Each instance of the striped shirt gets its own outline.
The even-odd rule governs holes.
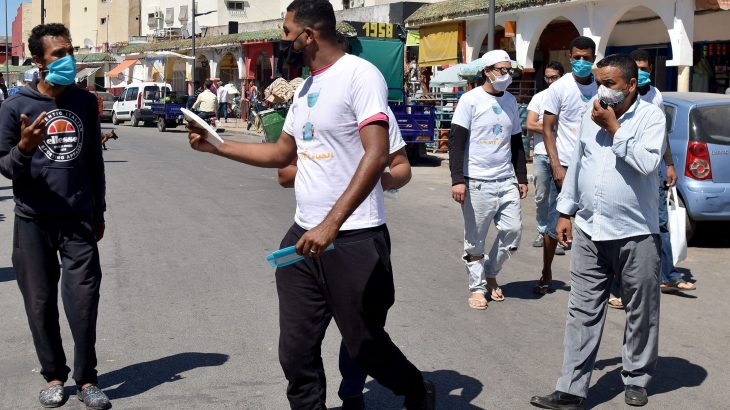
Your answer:
[[[637,98],[636,102],[619,119],[620,127],[613,137],[592,121],[590,108],[583,116],[576,151],[569,166],[557,203],[557,210],[562,214],[575,215],[575,224],[595,241],[617,240],[642,235],[659,233],[657,187],[659,183],[659,166],[665,143],[665,114],[655,105]],[[590,103],[592,108],[595,97]]]

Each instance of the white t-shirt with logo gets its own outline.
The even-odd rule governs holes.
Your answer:
[[[660,108],[664,113],[663,97],[660,91],[655,87],[650,85],[647,93],[643,95],[639,95],[640,98],[645,101],[653,104]]]
[[[452,124],[456,124],[469,130],[469,142],[464,153],[464,176],[478,179],[491,180],[507,178],[515,175],[511,159],[511,136],[522,132],[518,107],[515,97],[507,91],[502,96],[496,97],[486,92],[483,87],[478,87],[460,96],[459,100],[452,119]]]
[[[543,118],[543,105],[544,99],[547,93],[547,89],[534,95],[527,107],[528,111],[536,112],[538,116],[538,122],[542,122]],[[544,145],[544,139],[542,133],[533,132],[534,146],[534,154],[539,155],[548,155]]]
[[[387,86],[382,75],[375,66],[361,58],[346,54],[323,72],[309,77],[296,89],[293,101],[286,118],[283,130],[296,140],[298,157],[295,190],[297,204],[295,222],[304,229],[311,229],[320,224],[350,183],[365,152],[359,135],[359,125],[379,114],[387,115]],[[351,230],[375,227],[385,223],[382,186],[377,183],[374,189],[344,223],[340,230]]]
[[[549,112],[556,115],[558,120],[557,139],[556,143],[560,164],[567,167],[577,146],[578,134],[583,114],[589,109],[589,102],[597,92],[597,87],[594,78],[590,85],[584,85],[577,82],[572,73],[568,73],[550,86],[543,102],[543,112]]]

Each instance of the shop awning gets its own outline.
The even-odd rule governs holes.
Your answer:
[[[132,59],[128,60],[124,60],[111,70],[105,74],[108,77],[115,77],[123,71],[128,68],[135,64],[138,60],[139,59]]]
[[[92,76],[98,71],[100,67],[89,67],[81,70],[77,72],[76,77],[76,82],[81,81],[86,78]]]
[[[458,22],[433,25],[420,28],[419,65],[428,66],[449,65],[458,63],[458,52],[460,37],[461,24]]]

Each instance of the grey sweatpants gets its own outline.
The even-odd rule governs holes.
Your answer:
[[[591,377],[604,326],[610,284],[615,275],[621,275],[622,301],[625,307],[626,323],[624,334],[622,379],[625,385],[647,386],[654,372],[658,356],[659,310],[660,293],[658,280],[660,265],[660,240],[658,235],[644,235],[618,240],[595,242],[576,226],[573,233],[573,248],[571,254],[571,285],[564,343],[564,360],[561,373],[555,390],[583,397],[587,396]]]

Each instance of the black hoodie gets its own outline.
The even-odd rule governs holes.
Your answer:
[[[0,173],[12,180],[16,214],[23,217],[77,215],[93,215],[97,223],[102,221],[106,209],[104,164],[102,154],[97,99],[92,94],[73,85],[68,86],[55,100],[38,92],[37,81],[22,87],[20,92],[5,100],[0,109]],[[31,156],[24,155],[16,148],[21,136],[21,114],[26,114],[31,125],[44,110],[46,114],[46,126],[47,138],[40,143]]]

